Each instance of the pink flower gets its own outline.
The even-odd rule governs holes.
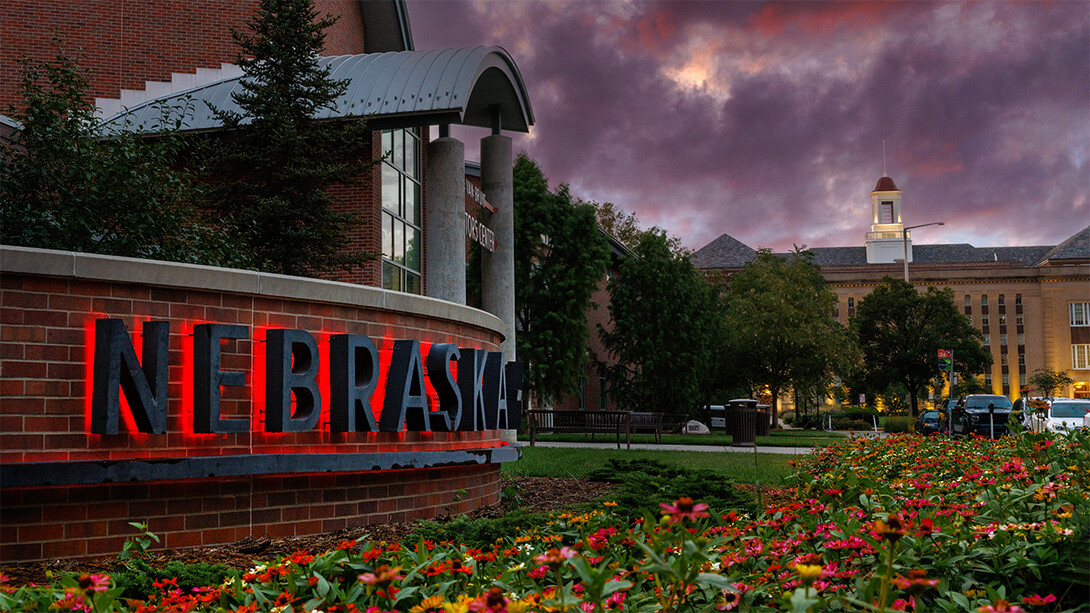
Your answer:
[[[722,589],[720,596],[716,599],[715,610],[720,611],[728,611],[733,610],[738,606],[741,601],[741,594],[727,589]]]
[[[605,607],[607,610],[612,609],[616,609],[620,610],[624,608],[624,603],[627,593],[622,591],[616,591],[605,601]]]
[[[1034,595],[1022,598],[1022,603],[1024,604],[1036,606],[1043,606],[1056,601],[1058,599],[1053,594],[1049,594],[1043,597],[1039,595],[1035,594]]]
[[[79,579],[79,587],[86,593],[106,591],[109,587],[110,576],[101,574],[82,574]]]
[[[1000,599],[989,605],[982,606],[977,609],[977,613],[1025,613],[1025,610],[1018,606],[1007,601]]]
[[[551,548],[545,553],[535,557],[534,560],[539,563],[545,565],[554,570],[560,568],[566,560],[575,556],[576,552],[571,547],[565,546],[559,549]]]
[[[710,507],[705,503],[695,503],[691,498],[682,496],[671,505],[664,503],[660,503],[664,514],[668,516],[670,523],[676,523],[687,520],[694,521],[699,518],[710,517],[706,510]]]

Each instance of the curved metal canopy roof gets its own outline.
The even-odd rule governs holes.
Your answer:
[[[491,128],[493,108],[498,110],[502,129],[527,133],[534,120],[525,85],[513,60],[502,47],[482,47],[456,49],[394,52],[325,57],[319,58],[318,65],[329,66],[333,79],[350,81],[347,90],[338,100],[334,109],[322,109],[317,118],[365,117],[376,129],[441,124],[458,124]],[[223,127],[212,111],[241,112],[231,95],[243,91],[240,77],[233,77],[168,95],[136,105],[105,119],[107,130],[153,132],[161,125],[180,125],[183,131],[208,131]]]

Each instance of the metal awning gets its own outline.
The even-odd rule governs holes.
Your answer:
[[[493,109],[499,110],[502,130],[528,132],[534,120],[525,85],[513,60],[502,47],[482,47],[421,51],[409,51],[323,57],[318,60],[320,66],[329,66],[333,79],[350,81],[347,90],[338,100],[334,109],[322,109],[317,118],[366,117],[374,129],[444,124],[491,127]],[[232,77],[144,102],[107,118],[104,123],[108,131],[154,132],[162,125],[180,125],[183,131],[210,131],[223,127],[212,111],[241,112],[233,98],[234,93],[243,91],[240,77]]]

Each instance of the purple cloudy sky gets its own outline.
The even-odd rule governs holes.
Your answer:
[[[907,226],[943,220],[947,226],[917,230],[916,244],[966,242],[979,246],[1057,244],[1090,223],[1090,3],[1078,1],[1046,3],[772,3],[588,1],[409,0],[408,5],[417,50],[482,44],[506,47],[516,61],[528,86],[536,123],[530,135],[515,135],[515,146],[540,162],[552,185],[566,183],[583,199],[612,202],[638,215],[644,225],[661,225],[695,250],[725,232],[751,246],[787,250],[793,243],[812,247],[861,245],[870,225],[869,195],[882,171],[884,138],[887,170],[903,193],[903,218]],[[454,133],[467,142],[467,157],[476,156],[477,131]]]

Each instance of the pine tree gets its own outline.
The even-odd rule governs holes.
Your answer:
[[[262,0],[247,32],[231,31],[240,49],[237,61],[244,73],[241,92],[233,96],[241,112],[214,111],[228,131],[212,141],[211,174],[217,178],[210,205],[239,228],[240,237],[262,262],[262,268],[286,274],[317,274],[350,269],[375,255],[366,253],[346,253],[354,215],[336,212],[332,186],[354,184],[368,166],[360,161],[371,136],[363,120],[315,119],[318,112],[333,108],[349,82],[332,79],[328,69],[318,65],[318,56],[324,45],[324,30],[336,21],[330,16],[320,16],[312,0]]]

